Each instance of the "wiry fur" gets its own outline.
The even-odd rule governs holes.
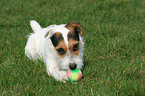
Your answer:
[[[66,71],[62,71],[62,69],[69,69],[69,65],[70,63],[74,63],[77,64],[77,68],[81,69],[83,65],[83,49],[84,45],[83,40],[83,38],[80,34],[79,36],[81,44],[80,49],[79,55],[72,57],[70,54],[69,50],[68,50],[66,55],[62,58],[58,55],[51,41],[51,37],[55,32],[59,32],[62,33],[66,46],[68,47],[68,39],[67,35],[70,30],[65,27],[66,24],[58,25],[53,25],[49,26],[46,28],[41,28],[41,27],[36,21],[32,20],[31,22],[30,20],[30,24],[34,33],[32,33],[29,35],[27,43],[25,48],[25,52],[26,56],[30,59],[36,60],[37,59],[43,60],[46,64],[46,69],[48,74],[53,76],[56,80],[63,81],[67,80],[67,73]]]

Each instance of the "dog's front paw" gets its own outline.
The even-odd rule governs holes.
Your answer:
[[[63,81],[64,81],[68,80],[67,73],[66,71],[59,71],[57,72],[58,78],[58,80]]]
[[[51,74],[55,79],[59,81],[63,81],[65,83],[68,79],[67,75],[67,71],[55,71],[51,72]]]

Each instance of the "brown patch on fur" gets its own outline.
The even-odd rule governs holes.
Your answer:
[[[77,41],[70,38],[68,42],[69,44],[68,45],[70,52],[72,55],[73,56],[79,55],[80,47],[80,41]],[[77,44],[78,44],[78,49],[75,51],[73,51],[74,45]]]
[[[54,48],[56,48],[56,52],[60,55],[59,56],[63,58],[67,52],[67,48],[64,41],[63,39],[62,42],[61,40],[57,47]],[[60,54],[57,50],[60,48],[62,48],[63,49],[65,53],[64,54]]]
[[[66,26],[66,29],[67,27],[70,31],[70,33],[73,33],[75,31],[79,32],[81,36],[85,35],[83,34],[83,30],[81,26],[79,24],[72,22],[70,24],[69,22]]]
[[[68,34],[68,44],[71,55],[74,56],[79,55],[80,49],[80,38],[79,33],[82,37],[84,34],[83,33],[83,29],[82,28],[79,24],[72,22],[70,23],[68,23],[65,27],[70,30]],[[77,48],[74,47],[77,46]]]
[[[52,42],[56,50],[56,51],[59,55],[59,56],[63,58],[67,52],[67,48],[65,44],[64,38],[63,38],[61,33],[60,32],[56,32],[56,34],[55,32],[51,39]],[[62,49],[63,49],[64,53],[62,54],[57,50]]]

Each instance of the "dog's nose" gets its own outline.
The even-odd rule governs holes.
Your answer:
[[[69,63],[69,68],[72,70],[76,69],[77,65],[75,63],[71,63],[70,65]]]

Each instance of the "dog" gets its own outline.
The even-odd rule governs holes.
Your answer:
[[[35,32],[28,35],[28,39],[27,43],[25,47],[25,55],[30,59],[35,60],[39,59],[43,61],[46,65],[46,69],[49,76],[53,76],[57,81],[61,81],[66,82],[68,79],[67,75],[67,71],[63,71],[63,69],[70,70],[78,69],[82,69],[83,65],[83,54],[84,46],[83,37],[84,35],[82,27],[77,23],[72,22],[70,23],[58,25],[51,25],[45,28],[42,28],[35,20],[31,20],[30,23],[31,29]]]

